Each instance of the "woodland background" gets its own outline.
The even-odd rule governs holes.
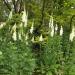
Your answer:
[[[0,75],[75,75],[75,0],[0,0]]]

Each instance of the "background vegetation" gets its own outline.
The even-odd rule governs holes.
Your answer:
[[[75,75],[75,37],[74,39],[75,33],[75,0],[0,0],[0,75]]]

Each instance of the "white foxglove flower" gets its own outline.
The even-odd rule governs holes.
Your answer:
[[[51,37],[55,36],[54,35],[54,25],[51,29]]]
[[[25,23],[24,27],[27,27],[28,17],[28,11],[27,13]]]
[[[21,40],[21,34],[19,32],[19,40]]]
[[[51,28],[51,33],[50,34],[52,38],[54,35],[54,31],[53,20],[53,16],[50,17],[49,28]]]
[[[34,35],[31,40],[33,43],[34,41]]]
[[[60,36],[64,35],[63,34],[63,27],[61,25],[60,32]]]
[[[75,7],[70,7],[73,9]]]
[[[16,35],[16,24],[15,24],[12,29],[14,31],[12,37],[15,42],[17,40]]]
[[[32,35],[34,28],[34,22],[32,22],[32,26],[31,27],[30,32]]]
[[[28,12],[25,18],[24,27],[27,27],[28,16]]]
[[[27,25],[28,15],[28,12],[26,15],[26,10],[24,9],[22,17],[22,22],[24,23],[24,27],[28,26]]]
[[[50,19],[49,24],[49,28],[53,26],[53,16],[51,16]]]
[[[0,55],[2,55],[2,51],[0,51]]]
[[[25,34],[23,32],[23,23],[22,23],[18,26],[20,26],[20,31],[21,35]]]
[[[56,23],[55,30],[55,35],[57,33],[58,27]]]
[[[22,27],[23,26],[21,22],[20,27]]]
[[[58,29],[58,27],[56,23],[55,30],[56,32]]]
[[[12,2],[12,0],[8,0],[8,2]]]
[[[9,15],[8,20],[12,18],[12,10],[11,10]]]
[[[2,28],[7,24],[5,23],[4,22],[0,24],[0,30]]]
[[[11,33],[16,31],[16,25],[15,23],[11,30]]]
[[[22,18],[22,22],[25,22],[26,18],[26,11],[25,10],[21,13],[23,13]]]
[[[28,38],[28,33],[25,35],[26,45],[28,45],[28,40],[27,42]]]
[[[14,10],[14,5],[11,5],[12,10]]]
[[[51,19],[50,17],[49,24],[49,29],[51,26]]]
[[[26,45],[28,45],[28,41],[26,41]]]
[[[43,41],[43,38],[42,33],[39,39],[39,41]]]
[[[17,40],[16,36],[16,31],[14,32],[12,37],[15,42]]]
[[[12,31],[14,31],[15,33],[16,29],[16,24],[12,27]]]
[[[53,26],[53,17],[50,18],[52,19],[51,26]]]
[[[16,1],[18,0],[14,0]]]
[[[70,34],[70,38],[69,38],[72,42],[73,40],[73,39],[75,36],[75,31],[74,33],[75,29],[73,25],[72,30],[72,32]]]
[[[28,34],[27,32],[25,39],[26,40],[28,40]]]

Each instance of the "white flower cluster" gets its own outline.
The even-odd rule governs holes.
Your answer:
[[[23,14],[22,17],[22,22],[24,23],[24,27],[27,27],[28,16],[28,12],[26,15],[26,11],[24,7],[24,11],[21,13]]]
[[[75,36],[75,27],[73,26],[72,25],[72,30],[70,34],[70,38],[69,38],[72,42],[73,40],[73,39]]]
[[[50,34],[52,38],[54,35],[54,31],[53,20],[53,16],[51,16],[50,19],[49,24],[49,28],[51,28],[51,33]]]
[[[50,18],[49,25],[49,27],[51,30],[50,34],[52,38],[54,35],[54,30],[56,35],[58,29],[58,25],[56,24],[55,28],[53,22],[54,22],[53,17],[52,15]],[[60,36],[64,35],[63,34],[63,27],[61,25],[60,32]]]

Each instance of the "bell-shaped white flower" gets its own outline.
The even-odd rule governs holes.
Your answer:
[[[16,22],[12,28],[12,31],[16,31]]]
[[[14,32],[12,37],[15,42],[17,40],[16,36],[16,31]]]
[[[21,23],[20,26],[21,27],[24,25]]]
[[[28,11],[27,14],[25,18],[24,27],[27,27],[28,17]]]
[[[19,27],[20,25],[20,32],[22,36],[24,34],[23,29],[23,23],[20,23]]]
[[[72,41],[73,41],[73,39],[75,36],[75,29],[73,25],[72,29],[72,33],[71,31],[69,39]]]
[[[51,31],[51,37],[55,36],[54,35],[54,26],[52,26]]]
[[[18,0],[14,0],[16,1]]]
[[[21,13],[23,13],[22,18],[22,22],[25,22],[26,18],[26,11],[25,10]]]
[[[30,33],[32,34],[34,29],[34,22],[33,20],[32,25],[30,29]]]
[[[31,40],[33,43],[34,41],[34,35]]]
[[[15,24],[12,29],[13,33],[12,37],[15,42],[17,40],[16,35],[16,24]]]
[[[28,45],[28,41],[26,41],[26,45]]]
[[[28,12],[26,15],[26,11],[24,7],[24,11],[21,13],[23,13],[22,18],[22,22],[24,23],[24,27],[28,26],[27,25],[28,16]]]
[[[52,19],[51,26],[53,26],[53,17],[50,19]]]
[[[21,40],[21,33],[19,33],[19,40]]]
[[[12,10],[11,10],[9,15],[8,20],[12,18]]]
[[[0,29],[4,27],[6,24],[7,23],[3,22],[0,24]]]
[[[74,9],[73,5],[71,8]]]
[[[39,38],[39,41],[43,41],[44,40],[42,34],[41,35]]]
[[[28,38],[28,33],[25,35],[26,45],[28,45],[28,40],[27,42]]]
[[[25,37],[25,40],[28,40],[28,32]]]
[[[49,23],[49,29],[51,26],[51,17]]]
[[[64,35],[63,34],[63,27],[61,25],[60,32],[60,36]]]
[[[14,10],[14,5],[11,5],[12,10]]]
[[[56,23],[55,30],[55,35],[57,33],[58,27]]]
[[[56,23],[55,30],[56,32],[58,29],[58,27]]]
[[[0,51],[0,55],[2,55],[2,51]]]
[[[27,13],[25,23],[25,25],[23,26],[27,27],[28,17],[28,11]]]
[[[51,16],[50,19],[49,24],[49,28],[53,26],[53,16]]]
[[[12,2],[12,0],[8,0],[8,2]]]
[[[51,16],[50,19],[49,24],[49,28],[51,28],[51,33],[50,34],[52,38],[54,35],[54,29],[53,20],[53,16]]]

